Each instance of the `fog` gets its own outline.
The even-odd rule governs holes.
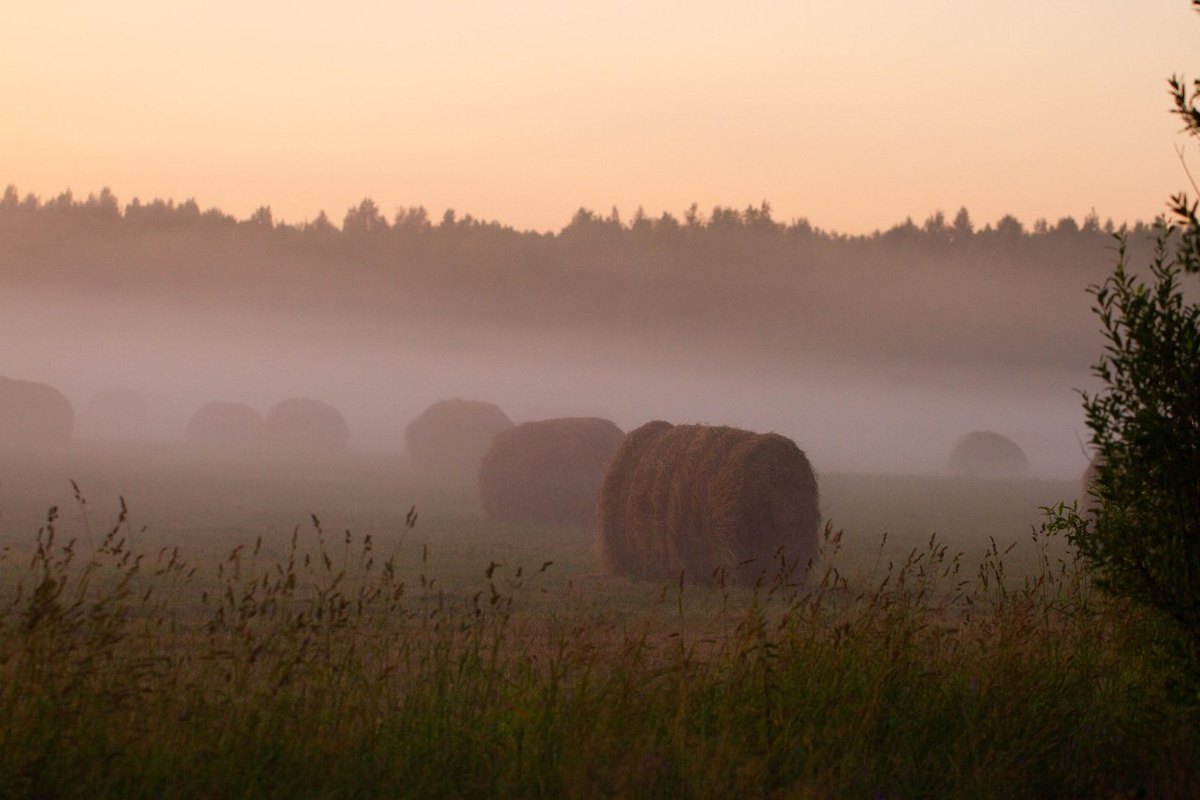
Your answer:
[[[277,223],[266,206],[244,221],[188,201],[119,202],[107,189],[79,201],[69,191],[47,202],[9,186],[0,199],[0,375],[49,383],[64,392],[77,410],[77,437],[103,436],[81,412],[97,392],[136,391],[145,398],[150,417],[145,437],[178,442],[191,414],[210,400],[242,402],[263,412],[284,398],[308,397],[334,405],[350,423],[350,448],[400,453],[406,424],[434,401],[452,396],[495,402],[515,421],[578,415],[605,416],[627,430],[652,419],[731,425],[792,436],[820,470],[877,473],[939,473],[956,439],[973,430],[996,430],[1026,450],[1033,476],[1076,477],[1087,462],[1080,395],[1103,345],[1087,288],[1108,276],[1115,258],[1112,222],[1094,217],[1025,224],[1010,216],[979,228],[966,209],[855,238],[773,218],[769,204],[631,218],[580,209],[557,234],[526,231],[449,212],[436,224],[421,207],[398,209],[390,220],[369,198],[347,210],[339,228],[325,215],[299,226]],[[1130,264],[1144,263],[1153,232],[1141,223],[1129,231]]]
[[[805,351],[785,355],[773,350],[751,358],[752,346],[715,354],[702,339],[690,345],[683,336],[632,338],[629,332],[556,330],[541,333],[458,320],[400,323],[339,313],[299,315],[280,311],[244,311],[103,292],[68,293],[22,288],[6,290],[0,304],[8,335],[0,338],[0,362],[8,376],[46,382],[59,388],[76,407],[76,437],[92,437],[79,413],[96,392],[123,389],[141,392],[151,412],[146,438],[178,442],[191,413],[211,399],[243,402],[263,411],[285,397],[306,396],[334,404],[350,422],[352,450],[402,452],[404,426],[430,403],[449,396],[497,402],[514,421],[581,415],[606,416],[627,430],[651,419],[731,425],[789,435],[807,452],[818,471],[885,473],[936,473],[942,470],[954,441],[969,430],[990,429],[1010,437],[1026,451],[1034,476],[1076,477],[1087,463],[1083,447],[1087,434],[1076,388],[1090,385],[1085,362],[1078,371],[988,362],[880,359]]]

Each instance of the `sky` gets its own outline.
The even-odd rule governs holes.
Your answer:
[[[578,208],[682,214],[692,203],[741,207],[767,200],[782,221],[803,217],[820,228],[858,234],[966,206],[980,225],[1011,213],[1026,222],[1095,213],[1118,222],[1153,218],[1187,181],[1175,148],[1185,144],[1169,106],[1165,80],[1173,73],[1200,76],[1200,19],[1183,0],[827,1],[641,2],[291,2],[68,2],[11,3],[0,15],[0,182],[49,198],[69,188],[78,196],[109,186],[120,199],[188,198],[242,217],[267,204],[277,219],[300,223],[324,210],[336,221],[366,196],[387,212],[422,204],[437,218],[447,209],[527,229],[558,230]],[[1200,174],[1200,154],[1194,145],[1183,154]]]

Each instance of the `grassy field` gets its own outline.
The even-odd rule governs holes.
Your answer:
[[[82,536],[85,515],[74,497],[73,480],[86,500],[87,522],[99,531],[116,518],[122,496],[129,507],[129,524],[145,547],[179,546],[191,560],[202,562],[223,557],[233,548],[263,537],[267,555],[281,555],[295,527],[311,528],[311,515],[317,515],[325,529],[390,542],[403,532],[406,513],[415,505],[421,521],[405,538],[410,552],[428,546],[435,573],[448,583],[478,575],[492,559],[529,565],[553,558],[562,577],[585,578],[596,573],[599,563],[592,531],[491,525],[483,521],[474,486],[435,483],[407,471],[398,455],[353,454],[289,459],[201,456],[173,446],[84,443],[65,451],[11,454],[0,461],[0,544],[28,545],[51,505],[58,505],[65,527]],[[886,533],[885,557],[902,559],[912,548],[925,549],[932,533],[951,549],[978,563],[994,540],[1004,548],[1016,543],[1010,567],[1025,571],[1036,566],[1029,535],[1041,522],[1039,507],[1074,498],[1079,486],[1073,481],[982,481],[920,476],[873,476],[821,474],[822,515],[843,533],[843,559],[857,568],[874,568]]]
[[[823,557],[803,587],[785,580],[750,589],[641,582],[601,575],[595,535],[588,530],[488,524],[470,486],[437,485],[407,472],[396,456],[355,454],[281,461],[196,456],[172,446],[80,444],[63,452],[4,456],[0,472],[0,796],[630,795],[935,796],[1187,796],[1198,780],[1196,719],[1188,707],[1171,701],[1171,676],[1156,657],[1153,624],[1092,592],[1063,543],[1034,537],[1042,506],[1074,498],[1074,482],[953,480],[930,477],[821,475],[822,511],[831,524]]]

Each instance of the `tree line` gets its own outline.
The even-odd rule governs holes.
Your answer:
[[[193,198],[178,203],[158,198],[145,203],[136,197],[123,207],[109,187],[80,199],[70,190],[45,200],[33,193],[22,195],[15,185],[9,184],[0,198],[0,218],[7,224],[34,224],[119,225],[126,229],[161,230],[203,226],[211,231],[242,229],[277,232],[281,236],[299,234],[315,239],[340,238],[348,242],[376,237],[394,242],[429,236],[442,237],[484,232],[534,238],[613,237],[670,239],[682,235],[726,236],[751,235],[847,242],[914,239],[930,242],[965,242],[978,239],[1008,241],[1027,237],[1112,235],[1118,228],[1110,217],[1102,223],[1094,211],[1080,222],[1066,215],[1053,224],[1042,218],[1027,226],[1011,214],[978,228],[965,206],[950,219],[939,209],[918,226],[910,217],[888,229],[855,235],[820,229],[803,217],[784,222],[775,219],[769,201],[741,209],[717,205],[707,215],[694,203],[679,217],[667,211],[654,218],[639,208],[629,220],[623,220],[617,207],[606,215],[581,207],[557,234],[518,230],[499,222],[482,220],[448,209],[436,223],[423,206],[399,207],[390,219],[370,197],[346,210],[339,228],[322,209],[314,219],[296,223],[276,221],[270,206],[261,206],[243,221],[214,207],[203,211]],[[1151,226],[1139,221],[1131,227],[1136,234],[1148,233]]]
[[[79,199],[68,191],[46,201],[9,185],[0,199],[0,281],[13,285],[53,287],[67,291],[104,289],[150,300],[175,298],[253,309],[354,314],[394,321],[455,321],[630,336],[744,342],[749,348],[786,352],[808,349],[839,353],[1052,362],[1057,366],[1086,367],[1098,337],[1080,289],[1103,278],[1116,225],[1094,215],[1026,225],[1011,215],[979,227],[966,209],[861,235],[822,230],[803,219],[779,222],[767,201],[741,209],[718,206],[705,214],[695,204],[680,215],[602,214],[583,208],[558,232],[525,231],[448,210],[436,222],[422,206],[400,208],[390,217],[370,198],[348,209],[338,225],[324,213],[302,223],[280,222],[265,205],[243,220],[189,200],[119,201],[108,188]],[[1129,233],[1132,248],[1151,239],[1151,226],[1138,222]]]

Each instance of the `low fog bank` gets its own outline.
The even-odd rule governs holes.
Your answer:
[[[179,442],[191,413],[213,399],[245,403],[262,412],[287,397],[309,397],[335,405],[349,421],[352,450],[401,452],[405,425],[432,402],[449,396],[495,401],[517,422],[558,416],[603,415],[627,430],[651,419],[732,425],[787,434],[807,451],[819,472],[939,473],[955,441],[970,430],[994,430],[1011,438],[1028,454],[1032,476],[1077,477],[1086,463],[1083,444],[1088,437],[1076,388],[1090,386],[1087,368],[1055,369],[989,359],[943,361],[927,356],[909,359],[804,351],[753,356],[752,342],[718,351],[702,340],[601,330],[592,335],[511,331],[495,325],[381,323],[356,317],[222,312],[198,306],[152,306],[103,295],[75,296],[26,290],[6,292],[0,305],[11,334],[0,341],[0,374],[52,384],[76,407],[77,437],[92,436],[81,413],[96,392],[133,389],[145,399],[148,412],[144,438]]]
[[[420,208],[399,209],[391,220],[369,199],[348,210],[339,228],[326,216],[299,226],[275,223],[267,207],[241,221],[214,209],[203,212],[191,201],[132,202],[122,210],[111,191],[76,199],[68,192],[46,201],[9,187],[0,198],[0,286],[34,288],[49,297],[104,293],[124,299],[135,316],[159,306],[195,308],[188,316],[211,316],[213,310],[256,317],[265,310],[308,320],[323,316],[343,327],[399,327],[406,336],[421,325],[458,340],[475,325],[540,340],[588,341],[601,337],[632,352],[672,343],[676,352],[702,351],[706,360],[733,363],[766,355],[776,361],[875,361],[882,365],[926,361],[970,371],[980,362],[1019,369],[1080,370],[1100,348],[1085,286],[1105,279],[1114,258],[1113,224],[1091,215],[1080,224],[1070,217],[1026,227],[1011,215],[979,228],[963,208],[951,219],[937,212],[919,226],[910,221],[862,237],[815,229],[805,220],[775,221],[768,203],[741,209],[715,207],[707,216],[694,206],[682,217],[602,216],[582,208],[559,233],[520,232],[502,224],[448,214],[437,224]],[[1143,263],[1154,234],[1140,223],[1129,234],[1135,263]]]

